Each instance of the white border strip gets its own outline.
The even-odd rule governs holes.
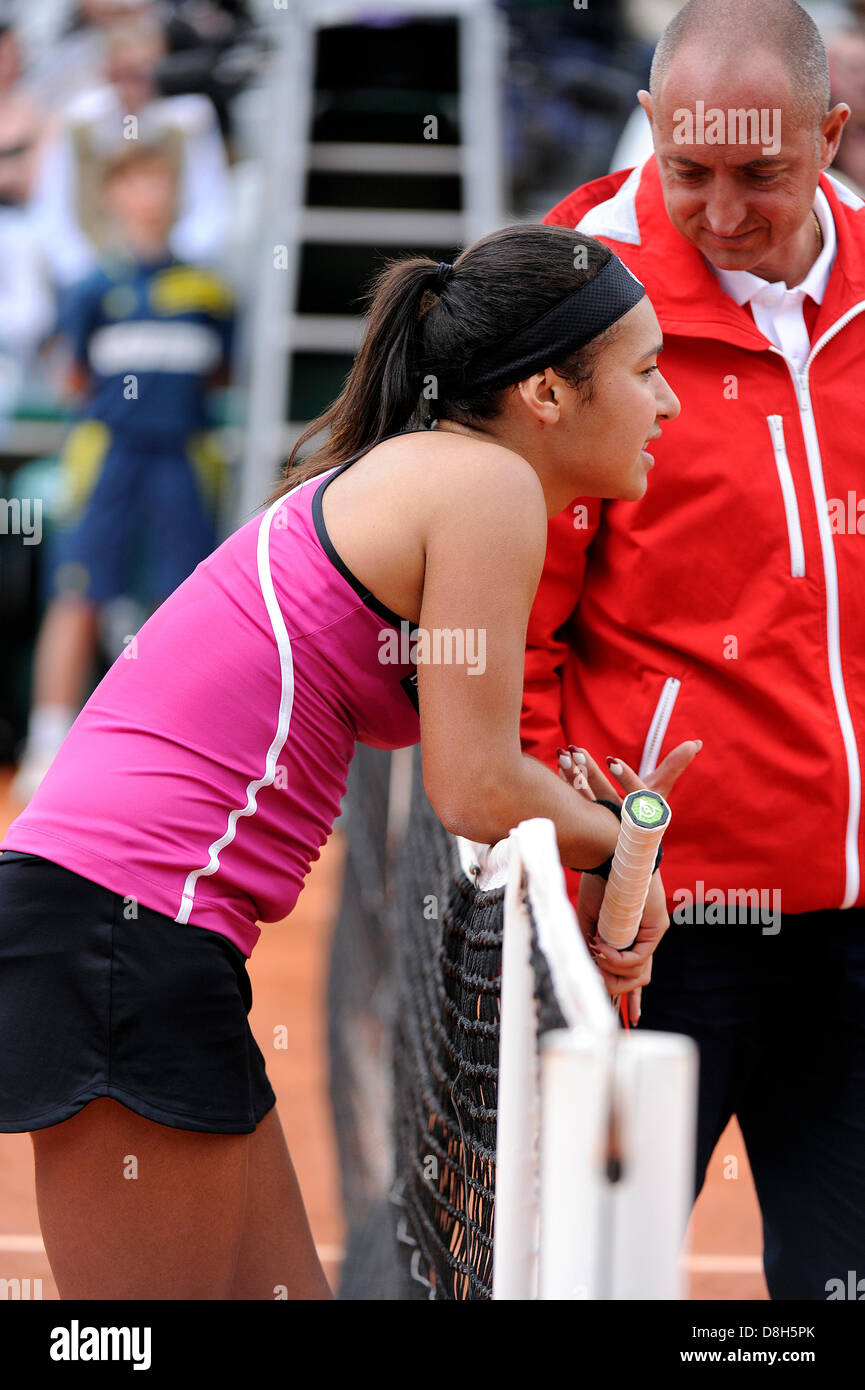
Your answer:
[[[288,736],[294,696],[294,676],[291,646],[284,620],[276,598],[269,558],[269,543],[272,520],[277,510],[304,486],[305,481],[275,501],[263,516],[259,528],[257,546],[257,566],[260,586],[275,638],[279,660],[281,683],[277,728],[266,757],[264,775],[250,782],[246,789],[246,804],[230,810],[225,832],[209,846],[207,864],[190,871],[184,885],[180,910],[174,920],[182,924],[188,923],[194,903],[195,888],[200,877],[213,875],[219,869],[219,854],[235,837],[239,818],[252,816],[257,808],[257,794],[262,789],[275,781],[277,761]],[[323,473],[305,482],[316,481],[327,474]]]
[[[488,892],[493,891],[504,886],[508,879],[510,858],[509,840],[502,840],[491,846],[456,837],[458,853],[463,873],[479,891]]]

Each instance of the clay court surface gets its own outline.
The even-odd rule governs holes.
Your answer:
[[[255,1001],[251,1022],[264,1055],[322,1259],[332,1284],[338,1276],[343,1235],[338,1173],[328,1105],[324,1004],[328,943],[339,895],[344,845],[337,831],[316,864],[291,920],[264,929],[249,966]],[[711,1164],[708,1180],[691,1220],[688,1262],[691,1298],[711,1300],[765,1299],[767,1295],[760,1261],[761,1239],[759,1215],[744,1147],[738,1128],[733,1123],[722,1137]],[[42,1247],[35,1204],[30,1137],[0,1134],[0,1279],[42,1279],[42,1298],[57,1299],[57,1292]],[[4,796],[13,769],[0,770],[0,830],[4,830],[13,814]],[[288,1046],[273,1046],[285,1028]]]

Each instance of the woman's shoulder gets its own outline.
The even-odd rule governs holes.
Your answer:
[[[391,466],[381,480],[390,505],[401,515],[407,533],[413,535],[429,554],[431,546],[440,545],[446,550],[471,548],[479,558],[493,547],[503,547],[516,562],[519,555],[544,554],[547,534],[547,513],[543,488],[534,467],[519,453],[497,442],[438,430],[398,441],[399,454],[391,454]]]
[[[543,490],[536,472],[529,462],[513,448],[492,439],[481,439],[441,430],[426,430],[406,433],[377,445],[377,451],[390,450],[390,462],[394,470],[445,501],[451,496],[458,496],[467,504],[501,494],[503,503],[510,499],[518,502],[533,497],[543,502]]]

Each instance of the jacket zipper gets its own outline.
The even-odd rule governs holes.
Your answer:
[[[790,553],[791,577],[804,577],[805,571],[804,546],[795,488],[786,448],[782,417],[776,414],[767,417],[784,504],[787,525]]]
[[[860,877],[858,834],[861,809],[861,777],[857,745],[845,689],[841,661],[838,577],[823,474],[819,442],[813,415],[809,386],[810,366],[819,350],[856,316],[865,311],[865,300],[846,312],[813,346],[802,371],[774,345],[769,345],[786,363],[795,387],[817,517],[827,596],[827,644],[831,687],[848,765],[849,797],[845,845],[846,879],[842,908],[854,906],[859,893]]]
[[[656,707],[648,732],[642,754],[638,775],[643,779],[655,769],[660,751],[673,711],[682,681],[671,677],[666,680]]]

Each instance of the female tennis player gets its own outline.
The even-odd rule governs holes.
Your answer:
[[[526,625],[545,552],[547,520],[579,495],[639,499],[653,463],[644,447],[680,409],[656,364],[662,336],[644,289],[605,246],[560,227],[520,225],[501,230],[466,249],[451,268],[418,257],[392,263],[378,278],[364,342],[341,397],[298,443],[327,427],[328,441],[300,465],[295,447],[277,496],[206,559],[145,624],[89,699],[32,803],[7,832],[0,861],[0,1130],[32,1132],[39,1213],[46,1248],[62,1299],[256,1299],[328,1297],[262,1057],[248,1026],[251,992],[245,966],[260,928],[289,914],[338,812],[355,740],[390,749],[421,741],[426,790],[445,827],[475,841],[494,842],[527,816],[553,819],[564,864],[591,869],[613,853],[618,820],[520,751],[519,724]],[[660,888],[646,910],[667,921]]]

